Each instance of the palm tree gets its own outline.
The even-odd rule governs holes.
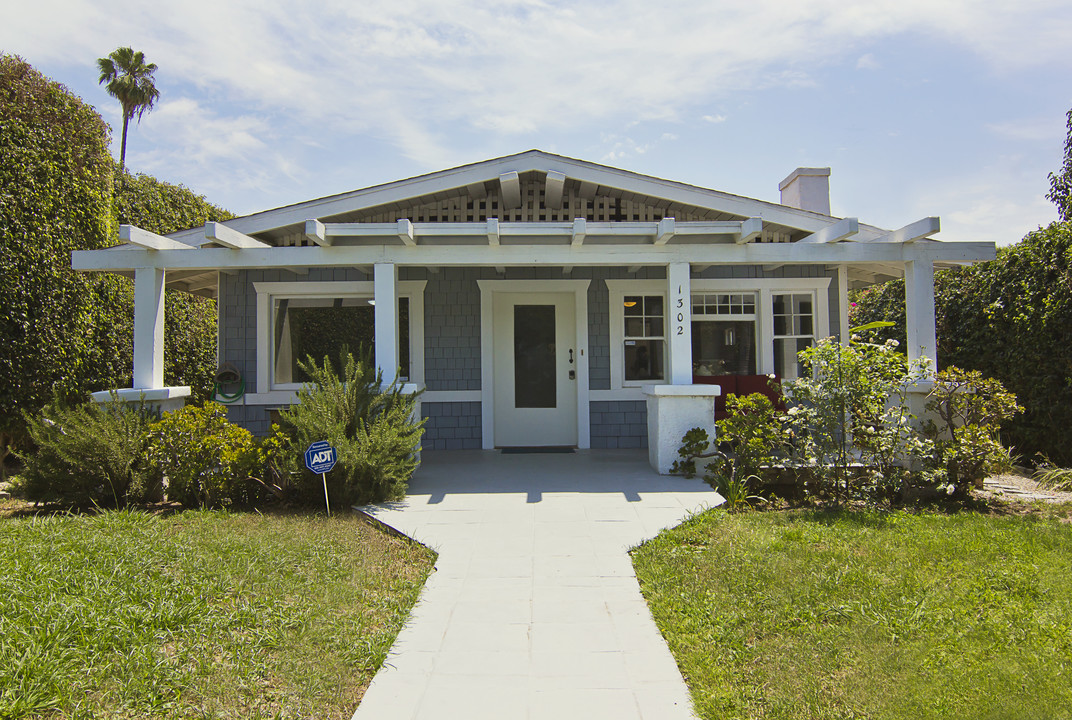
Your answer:
[[[155,64],[145,62],[144,54],[140,51],[135,52],[129,47],[120,47],[107,57],[98,59],[99,84],[107,83],[106,91],[121,103],[123,114],[123,125],[120,164],[120,171],[124,169],[128,124],[130,119],[136,116],[139,122],[145,112],[152,109],[154,102],[160,95],[154,84],[152,76],[157,69]]]

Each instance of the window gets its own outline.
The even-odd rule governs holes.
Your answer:
[[[815,339],[814,306],[814,293],[776,293],[772,295],[774,338],[774,372],[782,378],[796,378],[801,376],[804,367],[797,356],[799,352],[811,346]]]
[[[756,293],[713,293],[709,294],[692,294],[692,350],[693,374],[697,377],[727,375],[757,375],[756,338]]]
[[[660,380],[664,378],[665,343],[664,300],[663,295],[626,295],[623,301],[624,331],[624,380],[628,382],[635,381]]]
[[[344,345],[353,354],[363,351],[370,353],[375,362],[375,304],[372,281],[353,282],[254,282],[258,305],[257,337],[258,369],[257,391],[261,393],[276,390],[294,390],[309,379],[297,364],[310,355],[319,362],[326,357],[335,364]],[[423,281],[398,282],[398,332],[399,380],[412,382],[423,382]]]
[[[336,365],[344,347],[354,354],[368,351],[375,362],[374,331],[374,300],[369,297],[324,297],[308,298],[273,297],[272,316],[273,335],[272,344],[273,386],[308,382],[309,378],[298,364],[310,356],[320,363],[325,358]],[[400,380],[408,380],[410,376],[409,317],[409,297],[399,297],[399,354]]]

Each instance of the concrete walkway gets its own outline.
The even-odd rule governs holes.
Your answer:
[[[573,454],[501,454],[495,450],[427,453],[404,502],[363,508],[373,517],[440,551],[438,562],[408,623],[354,715],[354,720],[466,720],[679,719],[694,718],[688,691],[640,593],[627,550],[693,512],[722,502],[702,481],[658,476],[650,468],[644,451],[579,451]]]

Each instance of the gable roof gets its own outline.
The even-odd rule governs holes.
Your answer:
[[[669,216],[680,220],[741,220],[753,217],[762,218],[767,232],[789,242],[831,226],[838,218],[778,204],[654,177],[534,149],[514,154],[255,213],[226,222],[227,227],[274,244],[302,233],[306,220],[315,219],[324,222],[394,222],[405,217],[413,222],[484,221],[491,216],[506,221],[572,220],[576,216],[598,221],[660,220]],[[860,225],[861,240],[885,234],[881,229]],[[173,234],[175,240],[199,239],[200,228]],[[512,191],[521,196],[520,204],[503,195]],[[551,197],[562,202],[561,211],[546,201]],[[504,187],[504,177],[514,184],[513,189]]]

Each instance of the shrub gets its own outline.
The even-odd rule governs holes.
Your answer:
[[[929,453],[929,445],[919,436],[907,404],[907,386],[923,377],[925,368],[921,363],[912,367],[898,350],[896,341],[881,343],[862,342],[854,338],[847,346],[832,338],[824,339],[799,354],[810,375],[785,383],[794,406],[789,410],[798,463],[814,467],[813,478],[833,490],[835,497],[844,497],[853,479],[865,481],[858,488],[871,495],[889,496],[898,493],[914,460]]]
[[[255,479],[272,459],[278,441],[270,437],[259,443],[249,431],[226,420],[226,409],[218,403],[209,402],[201,407],[191,405],[167,414],[149,429],[150,461],[155,469],[166,478],[167,497],[189,507],[216,507],[234,504],[253,505],[265,498],[264,486]]]
[[[337,464],[326,480],[335,502],[362,504],[402,498],[416,467],[424,421],[415,418],[416,396],[403,394],[397,383],[382,390],[382,373],[375,372],[367,356],[360,361],[344,351],[339,361],[340,375],[325,356],[322,366],[310,357],[298,364],[311,380],[298,391],[299,402],[281,411],[282,427],[291,439],[292,451],[289,455],[294,465],[298,465],[298,454],[315,441],[326,440],[337,449]],[[312,505],[323,498],[321,477],[301,468],[296,490],[299,498]]]
[[[26,421],[29,433],[37,448],[36,452],[21,456],[26,465],[22,474],[23,491],[30,500],[63,502],[78,505],[119,506],[153,499],[160,491],[160,477],[148,460],[148,428],[157,419],[151,409],[141,403],[125,403],[115,399],[105,403],[85,403],[71,408],[58,403],[47,406],[36,416],[27,415]]]
[[[973,486],[979,486],[987,475],[1007,468],[1010,463],[1009,455],[998,439],[1001,423],[1022,411],[1014,394],[1008,392],[998,380],[983,377],[978,371],[967,371],[953,367],[936,374],[934,387],[928,398],[927,409],[939,419],[938,423],[931,421],[925,431],[934,441],[935,452],[932,464],[944,485],[954,492],[963,495]]]

